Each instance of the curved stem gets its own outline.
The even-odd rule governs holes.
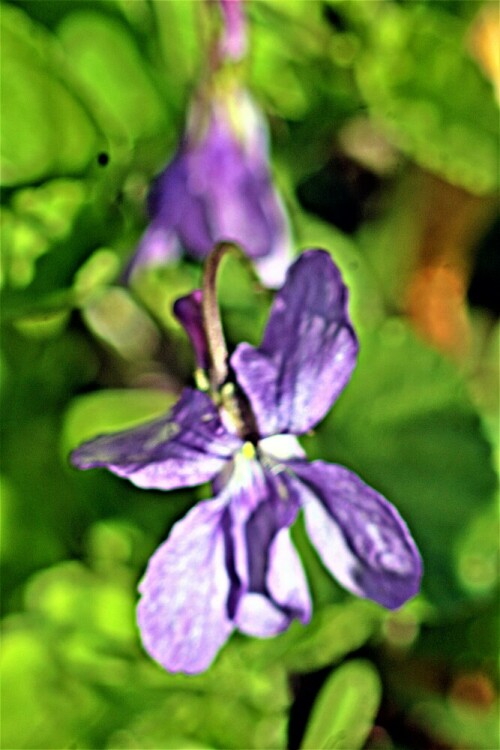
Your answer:
[[[222,327],[217,297],[216,277],[222,258],[230,251],[239,251],[239,248],[231,243],[221,242],[216,245],[207,258],[204,269],[202,287],[202,316],[211,362],[211,383],[213,390],[218,390],[227,378],[227,350]]]

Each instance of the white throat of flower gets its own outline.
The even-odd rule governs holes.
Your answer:
[[[305,458],[305,454],[295,436],[283,434],[261,439],[256,446],[250,441],[244,442],[241,448],[235,456],[233,460],[219,477],[222,487],[231,482],[237,486],[244,487],[252,486],[257,482],[264,481],[264,470],[276,476],[287,470],[285,460]],[[283,499],[287,498],[288,494],[283,484]],[[278,482],[278,492],[282,486]]]

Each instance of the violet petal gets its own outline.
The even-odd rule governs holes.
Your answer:
[[[247,635],[261,638],[272,637],[282,632],[288,628],[292,620],[285,611],[275,606],[271,600],[264,595],[259,593],[249,592],[243,596],[238,606],[236,621],[236,625],[241,632]]]
[[[174,262],[180,257],[182,250],[177,230],[180,219],[184,212],[189,209],[189,198],[185,187],[187,178],[185,161],[182,154],[182,146],[164,171],[153,182],[148,198],[148,212],[152,220],[143,234],[138,246],[127,267],[124,276],[126,280],[143,267],[152,267]]]
[[[125,281],[129,280],[135,272],[141,268],[153,267],[175,262],[180,258],[182,249],[178,238],[174,231],[166,225],[156,222],[152,222],[143,234],[136,251],[133,257],[123,273],[123,277]]]
[[[152,657],[170,672],[198,673],[209,667],[219,649],[228,638],[234,627],[227,615],[227,600],[230,584],[225,565],[225,544],[222,523],[226,500],[219,498],[199,503],[180,521],[175,524],[167,540],[161,545],[150,559],[146,573],[139,587],[141,595],[137,613],[139,627],[144,647]]]
[[[285,499],[286,488],[279,478],[263,470],[256,461],[246,463],[248,472],[242,479],[241,469],[237,470],[227,489],[231,495],[230,514],[234,565],[239,587],[238,592],[233,597],[235,604],[235,623],[243,633],[260,637],[266,637],[282,631],[288,627],[294,617],[304,622],[309,621],[311,608],[309,592],[300,561],[290,539],[288,528],[294,521],[298,511],[298,499],[295,492]]]
[[[226,430],[211,399],[205,393],[186,388],[175,406],[166,416],[138,427],[114,434],[101,436],[83,444],[72,453],[71,462],[80,469],[104,467],[121,477],[125,477],[139,487],[167,490],[201,484],[211,479],[221,471],[241,445],[241,440]]]
[[[170,262],[174,244],[172,234],[176,240],[175,251],[179,248],[198,260],[205,258],[218,241],[230,241],[240,245],[255,262],[263,282],[275,286],[282,282],[291,247],[289,228],[283,206],[275,190],[270,172],[266,123],[248,93],[242,89],[209,98],[202,97],[193,101],[185,137],[172,161],[154,182],[149,201],[149,209],[152,220],[141,241],[138,250],[129,265],[127,276],[142,266]]]
[[[308,586],[302,565],[291,539],[289,530],[285,528],[278,531],[269,549],[269,561],[266,581],[268,589],[272,599],[297,617],[303,624],[307,624],[311,617],[312,608]]]
[[[290,461],[288,465],[297,477],[287,479],[301,495],[307,531],[325,566],[344,587],[359,596],[369,598],[390,609],[396,609],[418,592],[422,573],[422,565],[420,555],[408,529],[398,512],[384,497],[367,485],[354,473],[343,467],[322,462]]]
[[[267,255],[272,249],[277,233],[282,231],[282,214],[278,211],[267,160],[267,136],[265,124],[248,96],[241,91],[234,91],[233,96],[233,107],[242,122],[241,133],[236,126],[227,101],[214,99],[211,103],[211,116],[209,125],[203,140],[193,146],[185,155],[188,174],[187,189],[192,199],[198,199],[204,210],[204,220],[208,229],[209,246],[205,248],[207,254],[215,242],[225,240],[241,244],[251,258],[256,259]],[[193,219],[192,214],[186,212],[179,226],[180,235],[186,247],[190,248],[196,243],[192,232],[201,223],[201,218]],[[248,134],[245,118],[253,122]],[[198,243],[197,249],[200,253],[203,249]]]
[[[257,349],[245,343],[239,345],[231,357],[231,363],[239,383],[249,400],[262,436],[284,433],[302,434],[323,418],[347,383],[355,365],[358,348],[357,340],[347,313],[347,291],[338,269],[325,251],[311,250],[302,254],[289,269],[284,286],[276,295],[261,345]]]
[[[203,322],[202,307],[202,291],[198,288],[189,294],[177,299],[174,304],[173,311],[175,315],[186,331],[189,337],[194,350],[197,366],[204,370],[208,370],[210,363],[210,356]]]

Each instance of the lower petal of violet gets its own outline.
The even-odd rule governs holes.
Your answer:
[[[300,494],[304,512],[307,531],[325,566],[344,587],[357,595],[371,599],[390,609],[398,608],[418,592],[422,573],[422,564],[419,552],[406,525],[395,508],[383,497],[353,473],[343,467],[322,462],[290,461],[288,465],[297,477],[285,477]]]
[[[307,624],[311,617],[312,606],[307,582],[301,562],[290,537],[290,532],[287,528],[279,530],[269,548],[268,565],[266,580],[268,590],[272,599],[291,615],[300,620],[303,624]]]
[[[285,498],[278,485],[279,480],[254,461],[247,463],[254,468],[246,472],[246,481],[234,489],[234,477],[230,510],[234,567],[239,583],[234,620],[239,629],[246,634],[261,637],[271,636],[286,629],[295,617],[305,623],[310,620],[311,604],[307,583],[301,564],[290,538],[289,527],[295,520],[299,505],[295,496]]]
[[[226,552],[223,525],[226,502],[223,497],[199,503],[186,516],[174,526],[168,538],[153,555],[139,589],[142,596],[138,606],[138,622],[144,647],[152,657],[170,672],[198,673],[208,668],[220,648],[226,641],[234,627],[227,614],[227,602],[230,589],[230,582],[225,563]]]
[[[307,583],[301,563],[290,538],[289,529],[282,529],[275,536],[267,552],[265,559],[265,579],[261,585],[262,593],[249,591],[242,596],[236,614],[235,621],[238,629],[247,634],[258,637],[267,637],[275,635],[287,629],[294,618],[299,619],[304,625],[310,621],[312,605]]]
[[[248,592],[242,597],[239,603],[236,618],[236,624],[239,630],[247,635],[263,638],[275,636],[288,628],[292,618],[280,608],[276,607],[266,595],[252,592]]]

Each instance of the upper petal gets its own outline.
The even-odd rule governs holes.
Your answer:
[[[142,595],[137,610],[138,623],[144,646],[148,653],[166,669],[172,672],[198,673],[209,667],[219,649],[229,636],[234,627],[226,612],[230,583],[226,568],[223,523],[226,501],[223,497],[199,503],[182,520],[175,524],[167,540],[157,550],[151,558],[139,589]]]
[[[311,250],[302,254],[290,268],[284,285],[275,298],[262,343],[257,349],[245,343],[238,346],[230,360],[239,383],[249,399],[261,436],[283,433],[302,434],[323,418],[348,381],[355,365],[358,345],[347,311],[347,291],[338,269],[325,251]]]
[[[420,555],[407,527],[397,511],[388,501],[353,473],[343,467],[322,462],[290,461],[288,464],[298,478],[289,479],[301,494],[308,533],[324,564],[343,586],[360,596],[369,598],[391,609],[397,608],[419,591],[422,567]]]
[[[74,465],[82,469],[105,467],[119,476],[127,478],[139,487],[167,490],[187,486],[193,486],[210,480],[221,471],[241,445],[241,440],[226,430],[212,401],[205,393],[186,388],[177,404],[166,416],[138,427],[114,434],[101,436],[83,444],[72,453],[71,460]]]
[[[174,314],[183,326],[191,341],[194,351],[197,365],[201,368],[207,370],[210,364],[210,358],[207,339],[203,322],[202,305],[202,289],[197,289],[189,294],[179,298],[175,302],[173,308]]]

